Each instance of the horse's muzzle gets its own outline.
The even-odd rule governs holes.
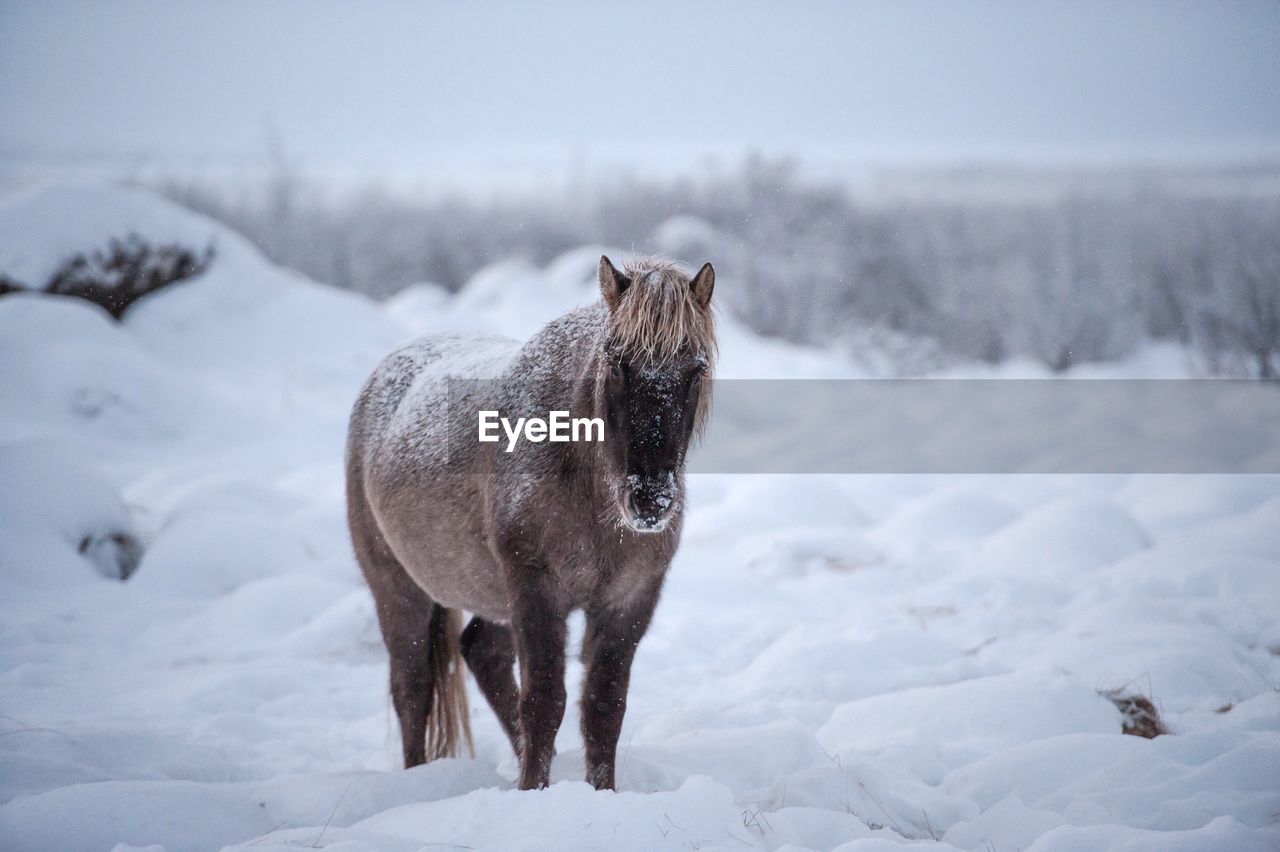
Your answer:
[[[642,485],[629,489],[622,503],[621,509],[624,520],[633,531],[657,533],[663,531],[674,513],[677,503],[676,496],[669,487],[647,488]]]

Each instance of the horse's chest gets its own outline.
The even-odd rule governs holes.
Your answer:
[[[623,609],[650,593],[666,572],[669,560],[643,548],[635,548],[602,546],[599,542],[585,541],[583,547],[576,547],[552,561],[558,582],[570,606],[576,608],[590,608],[604,606],[613,609]]]
[[[580,607],[584,605],[600,582],[599,566],[595,564],[589,559],[573,559],[562,561],[554,570],[557,583],[570,607]]]

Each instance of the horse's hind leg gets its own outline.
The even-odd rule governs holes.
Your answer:
[[[477,616],[472,618],[460,637],[461,651],[481,690],[498,718],[516,753],[520,754],[518,719],[518,690],[513,671],[516,657],[514,641],[510,627],[484,620]]]
[[[446,615],[410,577],[388,546],[361,503],[352,500],[349,504],[349,517],[356,556],[374,597],[379,624],[390,659],[390,690],[400,725],[405,768],[426,763],[426,731],[433,700],[435,668],[432,664],[432,619]]]
[[[445,613],[400,569],[405,582],[385,585],[375,591],[379,622],[390,659],[390,687],[393,703],[400,725],[405,768],[409,768],[426,762],[426,736],[428,720],[432,710],[436,672],[432,658],[432,618],[444,618]]]

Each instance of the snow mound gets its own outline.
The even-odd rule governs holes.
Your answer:
[[[58,184],[34,188],[0,200],[0,275],[32,287],[42,287],[65,260],[79,253],[104,248],[114,239],[122,241],[133,235],[144,237],[154,245],[176,244],[200,252],[211,245],[219,256],[234,258],[258,255],[248,240],[209,220],[150,192],[99,184],[67,185]]]
[[[137,567],[142,554],[141,538],[136,523],[116,487],[98,471],[90,458],[75,449],[49,439],[0,444],[0,538],[5,539],[0,575],[7,586],[26,584],[53,590],[67,584],[85,583],[88,579],[87,564],[106,579],[127,579]]]

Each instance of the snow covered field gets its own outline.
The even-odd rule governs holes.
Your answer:
[[[422,285],[382,306],[272,267],[235,234],[147,195],[106,187],[47,189],[0,205],[0,273],[37,281],[67,255],[131,234],[218,248],[210,272],[138,303],[118,325],[89,303],[24,294],[0,298],[0,847],[18,850],[196,849],[772,849],[1277,850],[1280,841],[1280,478],[1256,476],[696,476],[687,532],[653,625],[636,659],[615,795],[585,786],[575,707],[562,726],[550,790],[514,791],[515,760],[482,698],[471,690],[477,756],[402,771],[374,610],[351,555],[342,512],[341,451],[348,409],[359,383],[384,352],[418,331],[474,327],[522,336],[589,295],[599,247],[583,247],[542,271],[507,262],[483,272],[456,298]],[[724,320],[721,376],[850,376],[856,369],[833,356],[758,338]],[[1148,694],[1173,733],[1151,740],[1121,735],[1122,713],[1100,690]],[[128,542],[110,533],[131,533],[147,548],[129,581],[109,578]]]

